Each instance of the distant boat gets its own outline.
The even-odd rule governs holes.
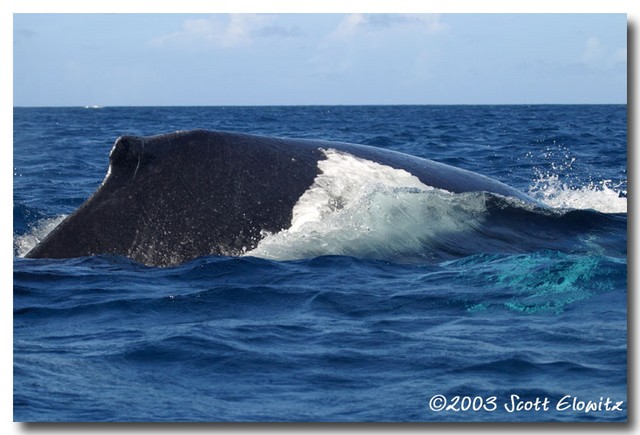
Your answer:
[[[83,107],[86,109],[100,109],[104,106],[94,105],[87,105]]]

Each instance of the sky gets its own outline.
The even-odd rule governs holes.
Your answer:
[[[14,14],[14,106],[243,105],[373,104],[525,104],[548,103],[626,103],[627,21],[625,14],[240,14]]]

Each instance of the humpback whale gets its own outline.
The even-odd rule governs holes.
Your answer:
[[[326,158],[325,150],[332,150],[389,167],[406,171],[425,185],[455,193],[482,191],[515,198],[536,204],[535,200],[515,189],[489,177],[433,161],[385,149],[347,143],[302,139],[281,138],[217,131],[191,130],[146,137],[124,136],[117,139],[110,153],[108,173],[99,188],[73,213],[67,217],[27,254],[27,258],[68,258],[107,254],[125,256],[143,264],[157,266],[172,266],[206,255],[238,256],[255,248],[264,235],[288,229],[292,223],[292,209],[322,171],[318,164]]]

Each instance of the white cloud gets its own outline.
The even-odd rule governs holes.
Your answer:
[[[262,28],[273,20],[273,16],[258,15],[250,14],[231,14],[230,18],[222,39],[222,45],[228,46],[249,44],[255,31]]]
[[[374,32],[410,28],[430,34],[438,33],[447,30],[448,26],[442,22],[440,14],[349,14],[344,17],[330,37],[337,38],[348,37],[360,32]]]
[[[357,32],[358,28],[366,21],[364,14],[349,14],[343,18],[331,36],[341,38],[350,36]]]
[[[586,65],[591,66],[596,66],[601,63],[605,55],[605,48],[598,38],[594,37],[591,37],[587,40],[585,49],[582,56],[582,60]]]
[[[349,14],[342,17],[338,23],[319,42],[315,51],[309,61],[312,72],[323,77],[345,76],[350,74],[359,75],[365,74],[369,77],[378,71],[393,72],[403,77],[411,71],[417,71],[414,67],[416,57],[432,44],[437,44],[436,34],[444,33],[449,28],[438,14]]]
[[[586,42],[582,57],[582,63],[591,69],[598,70],[604,70],[613,68],[620,64],[626,64],[627,60],[627,55],[626,48],[619,48],[615,50],[609,50],[597,37],[590,37]]]
[[[608,60],[610,64],[614,65],[620,63],[626,64],[627,62],[627,50],[624,48],[618,48],[620,49],[615,50],[610,56]]]
[[[297,28],[289,28],[273,24],[277,19],[277,15],[249,14],[231,14],[227,15],[213,15],[206,18],[184,20],[181,30],[151,40],[151,45],[160,46],[195,44],[203,44],[209,46],[223,47],[224,48],[251,45],[256,38],[281,37],[297,36],[300,32]]]

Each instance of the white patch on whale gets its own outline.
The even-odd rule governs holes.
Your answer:
[[[322,150],[327,158],[318,162],[319,173],[311,186],[299,199],[293,209],[291,227],[274,234],[266,233],[256,247],[244,255],[281,260],[286,260],[324,255],[348,255],[382,259],[396,254],[400,257],[415,255],[429,255],[429,250],[423,247],[443,244],[448,234],[468,230],[483,221],[486,209],[484,195],[475,193],[460,195],[426,185],[409,172],[364,159],[333,149]]]
[[[403,169],[396,169],[367,160],[355,157],[347,153],[338,151],[334,149],[322,150],[327,159],[318,161],[318,167],[321,172],[315,179],[313,184],[301,197],[293,209],[293,216],[290,231],[299,231],[306,223],[319,221],[328,215],[350,205],[354,201],[362,195],[363,191],[377,185],[381,185],[391,188],[413,188],[425,191],[434,189],[424,184],[416,177]]]

